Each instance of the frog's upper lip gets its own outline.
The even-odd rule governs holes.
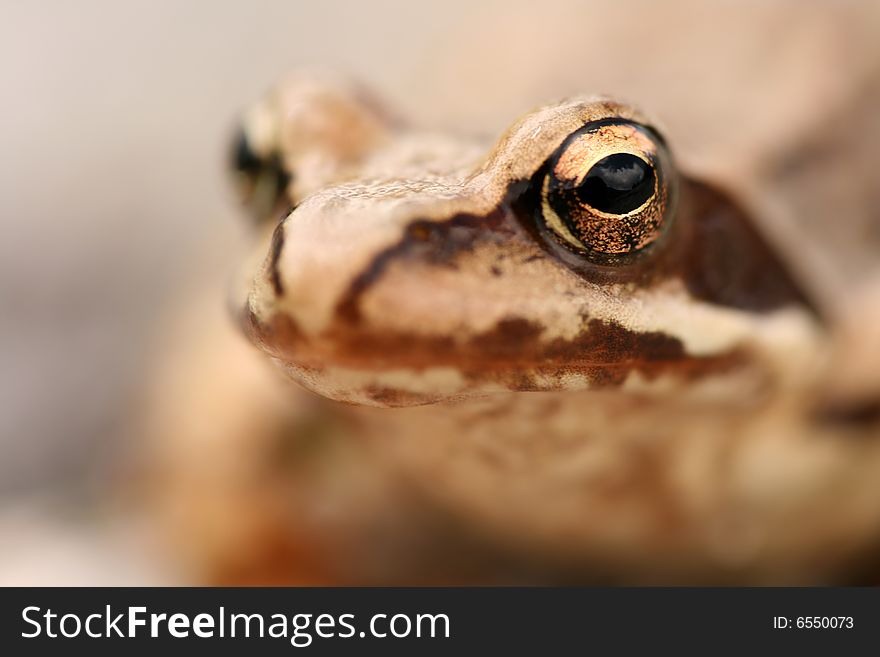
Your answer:
[[[632,370],[650,378],[664,372],[674,372],[688,377],[726,371],[747,362],[746,354],[736,349],[717,355],[696,357],[688,355],[678,339],[655,332],[641,333],[627,329],[616,323],[595,319],[588,322],[583,332],[571,339],[543,339],[544,330],[540,325],[522,318],[505,319],[489,330],[465,339],[449,335],[429,335],[376,330],[362,323],[339,323],[320,335],[310,337],[288,315],[277,315],[263,321],[250,312],[246,312],[246,327],[254,342],[287,364],[312,372],[320,372],[329,367],[365,372],[422,371],[434,368],[451,368],[460,372],[474,383],[503,383],[508,388],[520,390],[557,389],[560,378],[577,376],[606,385],[622,382]]]

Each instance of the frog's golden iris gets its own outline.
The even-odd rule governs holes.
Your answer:
[[[589,123],[569,136],[549,159],[542,185],[541,194],[542,214],[545,222],[555,235],[571,248],[600,259],[612,259],[638,252],[656,242],[670,222],[673,174],[671,159],[660,137],[651,129],[633,122],[619,119],[608,119]]]

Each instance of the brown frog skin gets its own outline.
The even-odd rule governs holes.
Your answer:
[[[880,534],[880,425],[874,413],[832,417],[821,412],[835,348],[827,310],[766,236],[755,209],[721,188],[677,170],[661,130],[635,108],[606,98],[574,98],[540,108],[518,120],[493,144],[420,133],[391,118],[360,90],[342,82],[296,76],[282,83],[246,115],[237,159],[240,181],[263,237],[232,294],[236,316],[248,337],[295,381],[331,402],[288,387],[282,395],[295,409],[305,407],[338,430],[340,450],[321,475],[322,485],[299,496],[301,507],[315,506],[328,480],[367,479],[339,499],[364,516],[365,490],[378,490],[375,517],[397,518],[381,531],[405,534],[429,516],[447,528],[404,550],[423,553],[423,563],[466,561],[468,568],[451,567],[452,581],[587,581],[641,583],[816,583],[850,581],[864,571]],[[655,182],[645,203],[623,212],[597,212],[572,192],[604,157],[622,152],[649,164]],[[392,567],[365,575],[354,565],[341,580],[373,583],[434,581],[436,571]],[[308,543],[287,535],[301,509],[273,515],[271,534],[286,545]],[[310,559],[281,557],[256,578],[282,580]],[[283,468],[274,467],[272,481],[284,482]]]
[[[828,328],[808,291],[800,287],[743,205],[721,190],[676,171],[672,159],[652,161],[664,186],[663,225],[647,246],[608,253],[580,247],[551,226],[545,182],[573,134],[597,123],[645,126],[649,147],[666,152],[660,131],[636,109],[607,99],[577,98],[540,108],[516,122],[493,144],[476,144],[416,133],[391,121],[356,92],[303,78],[285,83],[253,111],[244,128],[247,147],[267,164],[258,176],[280,166],[290,182],[283,200],[296,208],[275,225],[261,265],[245,280],[241,319],[251,339],[302,385],[332,400],[395,410],[353,409],[366,440],[419,482],[437,503],[506,541],[559,560],[636,578],[821,579],[868,548],[880,527],[880,485],[868,474],[880,463],[876,441],[857,438],[879,433],[875,419],[847,425],[817,420],[814,398],[828,360]],[[632,134],[613,142],[599,130],[586,133],[588,153],[572,165],[587,168],[592,156],[644,148]]]
[[[346,132],[344,153],[303,130],[284,108],[278,110],[293,126],[279,128],[278,157],[292,179],[290,202],[297,209],[276,226],[267,257],[249,292],[243,316],[254,340],[275,356],[307,387],[336,400],[380,406],[402,406],[463,399],[491,392],[589,389],[611,385],[647,385],[658,379],[681,382],[715,370],[739,376],[746,361],[764,377],[773,374],[772,356],[779,331],[791,331],[785,342],[808,344],[817,324],[808,303],[737,206],[724,195],[689,179],[673,180],[679,207],[667,209],[669,227],[658,243],[630,254],[604,254],[599,261],[567,248],[570,237],[556,240],[541,218],[543,166],[565,138],[589,123],[620,120],[647,123],[634,109],[607,100],[577,99],[536,111],[513,126],[488,153],[469,144],[408,133],[381,132],[381,118],[365,106],[360,122],[340,118],[343,127],[322,125],[320,130]],[[276,102],[307,106],[294,82]],[[318,97],[306,112],[320,113],[325,124],[332,120]],[[311,169],[304,177],[296,173],[299,166]],[[358,123],[365,125],[366,136],[358,135]]]

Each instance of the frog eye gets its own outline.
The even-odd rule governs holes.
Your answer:
[[[234,140],[231,151],[231,167],[236,177],[237,186],[243,201],[252,211],[258,220],[264,219],[285,204],[285,193],[291,178],[283,167],[280,157],[273,152],[263,156],[255,152],[244,130],[240,130]]]
[[[651,128],[619,118],[590,122],[569,136],[548,160],[541,188],[541,212],[544,222],[554,235],[568,247],[593,259],[612,261],[639,252],[653,244],[661,237],[670,223],[673,174],[671,159],[661,138]]]

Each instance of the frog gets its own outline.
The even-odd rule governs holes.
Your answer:
[[[640,572],[645,544],[651,546],[650,572],[681,575],[794,573],[823,554],[855,551],[858,541],[835,534],[834,527],[863,526],[867,538],[877,532],[872,478],[852,475],[877,463],[875,441],[855,438],[879,433],[872,401],[822,406],[835,329],[822,295],[793,267],[744,200],[678,169],[660,128],[636,108],[607,98],[581,97],[545,106],[520,119],[492,144],[413,132],[352,91],[292,80],[255,108],[245,122],[237,159],[259,205],[259,187],[275,186],[268,204],[289,203],[257,251],[265,257],[244,277],[238,314],[247,336],[294,380],[323,397],[354,406],[363,434],[428,489],[435,502],[554,561],[601,563],[603,572]]]
[[[545,104],[517,119],[499,136],[485,139],[420,130],[396,116],[359,85],[335,77],[300,75],[285,79],[244,114],[234,148],[233,175],[252,220],[255,244],[227,294],[236,329],[209,352],[217,377],[249,385],[262,425],[228,432],[241,453],[259,453],[260,467],[223,499],[241,512],[221,514],[219,525],[238,524],[237,570],[260,582],[403,583],[848,583],[871,573],[880,532],[880,397],[877,340],[863,322],[880,314],[873,242],[860,240],[864,286],[832,285],[823,273],[834,257],[814,242],[823,225],[812,213],[744,183],[739,190],[680,166],[662,126],[629,102],[587,94]],[[764,177],[797,189],[816,160],[794,151],[765,166]],[[259,371],[259,385],[235,371]]]

